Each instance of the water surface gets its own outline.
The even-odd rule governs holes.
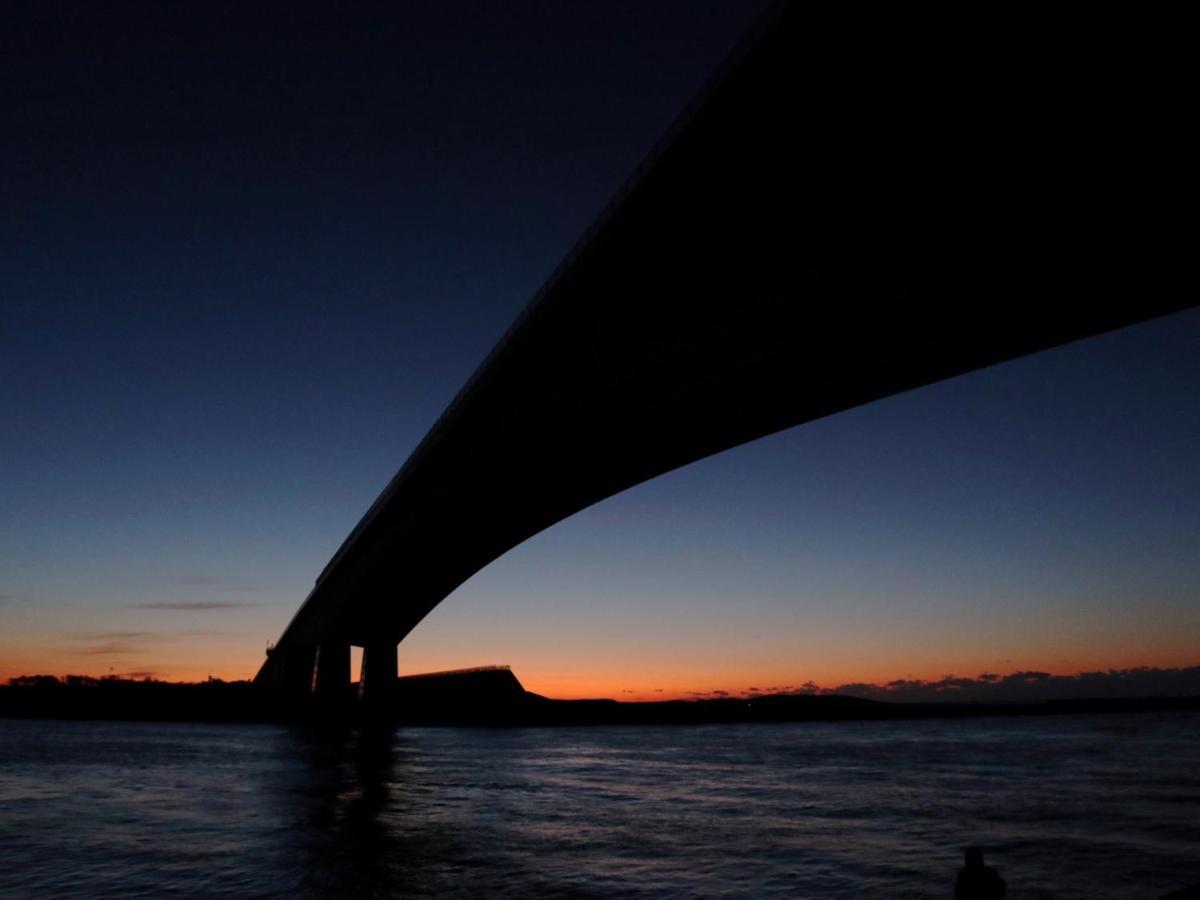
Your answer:
[[[935,721],[520,729],[403,729],[371,739],[353,732],[325,736],[283,726],[0,721],[0,894],[7,896],[512,896],[950,897],[963,845],[978,842],[1009,883],[1009,898],[1150,898],[1200,879],[1200,714],[1172,713]]]

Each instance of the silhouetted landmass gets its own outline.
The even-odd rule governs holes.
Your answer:
[[[507,666],[400,677],[387,703],[367,709],[358,704],[356,689],[290,706],[278,692],[247,682],[170,683],[145,679],[33,676],[16,677],[0,690],[0,716],[38,718],[266,722],[301,718],[350,719],[369,711],[373,717],[401,724],[522,726],[648,724],[868,720],[1117,712],[1126,713],[1157,710],[1200,710],[1200,692],[1170,696],[1082,696],[1003,703],[959,702],[891,702],[837,693],[793,693],[652,702],[620,702],[613,700],[552,700],[527,691]],[[1137,677],[1120,677],[1121,683],[1138,683]]]
[[[972,679],[948,675],[936,681],[896,680],[883,685],[851,683],[838,686],[831,692],[890,702],[1026,703],[1074,698],[1102,699],[1137,698],[1156,696],[1200,696],[1200,666],[1179,668],[1140,667],[1087,672],[1066,676],[1037,671],[1022,671],[1003,676],[986,672]]]
[[[212,680],[198,684],[162,682],[150,679],[136,680],[113,677],[68,676],[61,680],[52,676],[39,675],[11,678],[7,686],[0,687],[0,715],[12,717],[77,719],[107,719],[205,721],[269,721],[279,718],[272,697],[252,689],[250,682]]]

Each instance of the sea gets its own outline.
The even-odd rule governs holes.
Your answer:
[[[1200,713],[1186,712],[875,722],[527,728],[402,728],[386,731],[322,731],[275,725],[0,720],[0,897],[742,897],[951,898],[965,846],[981,846],[1015,898],[1155,898],[1200,881]]]

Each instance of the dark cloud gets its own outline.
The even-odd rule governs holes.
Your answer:
[[[222,611],[247,608],[256,605],[248,602],[222,601],[154,601],[134,604],[123,608],[132,609],[178,611]]]

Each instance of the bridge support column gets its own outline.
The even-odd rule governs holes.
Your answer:
[[[286,695],[293,696],[306,695],[311,692],[316,651],[315,645],[289,645],[285,648],[277,648],[274,652],[276,660],[274,687]]]
[[[397,643],[393,641],[380,641],[364,646],[359,688],[362,701],[375,705],[380,704],[392,693],[398,672],[397,663]]]
[[[350,645],[348,641],[330,640],[321,643],[317,649],[314,688],[317,693],[324,695],[336,695],[345,692],[350,684]]]

